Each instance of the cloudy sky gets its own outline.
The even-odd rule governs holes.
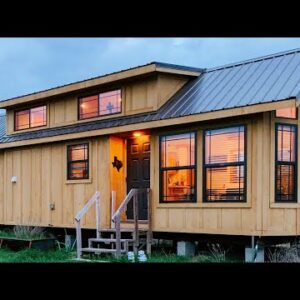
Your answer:
[[[205,68],[217,66],[300,47],[300,38],[7,38],[0,38],[0,99],[5,99],[85,79],[155,61],[165,62]]]

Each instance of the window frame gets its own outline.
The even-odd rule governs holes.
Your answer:
[[[274,182],[274,203],[298,203],[298,177],[297,173],[298,169],[298,144],[297,146],[298,140],[298,128],[297,124],[286,123],[280,122],[276,122],[275,125],[275,161]],[[295,128],[295,162],[292,162],[278,161],[278,138],[277,134],[279,125],[284,126],[290,126]],[[295,199],[293,200],[278,200],[277,195],[277,167],[283,165],[294,166],[295,173],[294,180],[294,194]]]
[[[102,118],[115,115],[120,114],[123,112],[123,91],[121,87],[119,88],[111,89],[102,91],[97,93],[87,94],[83,96],[78,97],[77,100],[77,117],[78,121],[82,121],[91,119]],[[99,104],[100,94],[102,94],[110,92],[116,91],[119,90],[120,90],[121,101],[120,110],[119,112],[115,112],[115,113],[101,115],[99,114],[100,106]],[[82,118],[80,116],[80,100],[84,98],[90,97],[94,97],[92,96],[97,96],[98,106],[98,112],[97,116]]]
[[[216,203],[247,203],[247,141],[248,137],[247,132],[247,124],[243,123],[241,124],[234,124],[226,126],[218,127],[207,128],[203,129],[203,133],[202,154],[202,162],[203,160],[202,167],[202,202],[211,204]],[[220,163],[206,164],[205,157],[205,148],[206,144],[205,139],[205,133],[210,130],[217,130],[229,128],[239,127],[243,126],[244,128],[244,163],[236,162],[238,163],[229,162],[231,163]],[[221,167],[227,167],[229,166],[244,166],[244,200],[218,200],[210,201],[206,199],[206,169],[208,168]]]
[[[188,131],[180,132],[182,131],[170,132],[159,135],[159,203],[161,204],[192,203],[197,203],[197,131],[193,130],[194,131]],[[161,146],[162,140],[164,137],[176,135],[187,134],[192,134],[193,132],[195,140],[194,145],[195,149],[194,150],[195,155],[194,160],[194,165],[192,166],[188,166],[168,167],[162,167],[162,155]],[[163,198],[163,171],[168,171],[171,170],[194,170],[194,192],[195,196],[194,200],[190,200],[170,201],[164,201]]]
[[[67,181],[71,181],[85,180],[89,180],[90,178],[90,155],[89,142],[77,142],[79,143],[74,143],[66,145],[67,147],[66,146],[67,156],[66,154],[67,160]],[[70,175],[70,167],[72,164],[73,163],[82,163],[82,162],[86,163],[87,167],[87,177],[85,178],[71,178]],[[70,148],[75,146],[79,146],[80,145],[86,145],[87,147],[87,159],[85,160],[70,160],[69,154],[69,150]]]
[[[14,131],[20,131],[34,129],[38,128],[45,127],[48,125],[48,105],[46,104],[42,105],[33,106],[28,108],[26,108],[22,109],[14,110]],[[31,126],[31,110],[39,107],[44,107],[46,108],[45,119],[46,123],[45,125],[35,126]],[[16,114],[24,111],[29,111],[29,127],[27,128],[17,129],[16,124]]]

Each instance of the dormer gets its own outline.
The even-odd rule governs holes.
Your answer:
[[[7,134],[38,130],[46,128],[58,127],[85,122],[95,121],[148,112],[153,112],[159,109],[163,105],[180,89],[190,80],[197,77],[201,74],[202,70],[198,68],[187,67],[162,63],[154,62],[149,64],[70,84],[27,95],[1,101],[0,108],[6,109],[7,113]]]

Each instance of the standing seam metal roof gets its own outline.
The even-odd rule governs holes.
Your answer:
[[[28,139],[48,137],[58,135],[99,129],[157,120],[166,119],[227,109],[295,98],[299,97],[300,87],[300,49],[293,50],[279,53],[217,68],[207,69],[197,78],[193,79],[182,88],[164,105],[156,112],[138,115],[122,117],[67,126],[11,135],[0,138],[0,143],[4,143]]]

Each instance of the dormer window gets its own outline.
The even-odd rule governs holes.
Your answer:
[[[121,90],[115,90],[111,91],[98,94],[80,98],[79,101],[79,119],[85,119],[102,116],[114,114],[121,112],[121,106],[122,102],[121,95]]]
[[[40,106],[32,108],[27,109],[25,110],[15,111],[14,120],[15,118],[15,131],[33,128],[37,127],[46,126],[47,122],[47,108],[45,104],[44,106]]]

